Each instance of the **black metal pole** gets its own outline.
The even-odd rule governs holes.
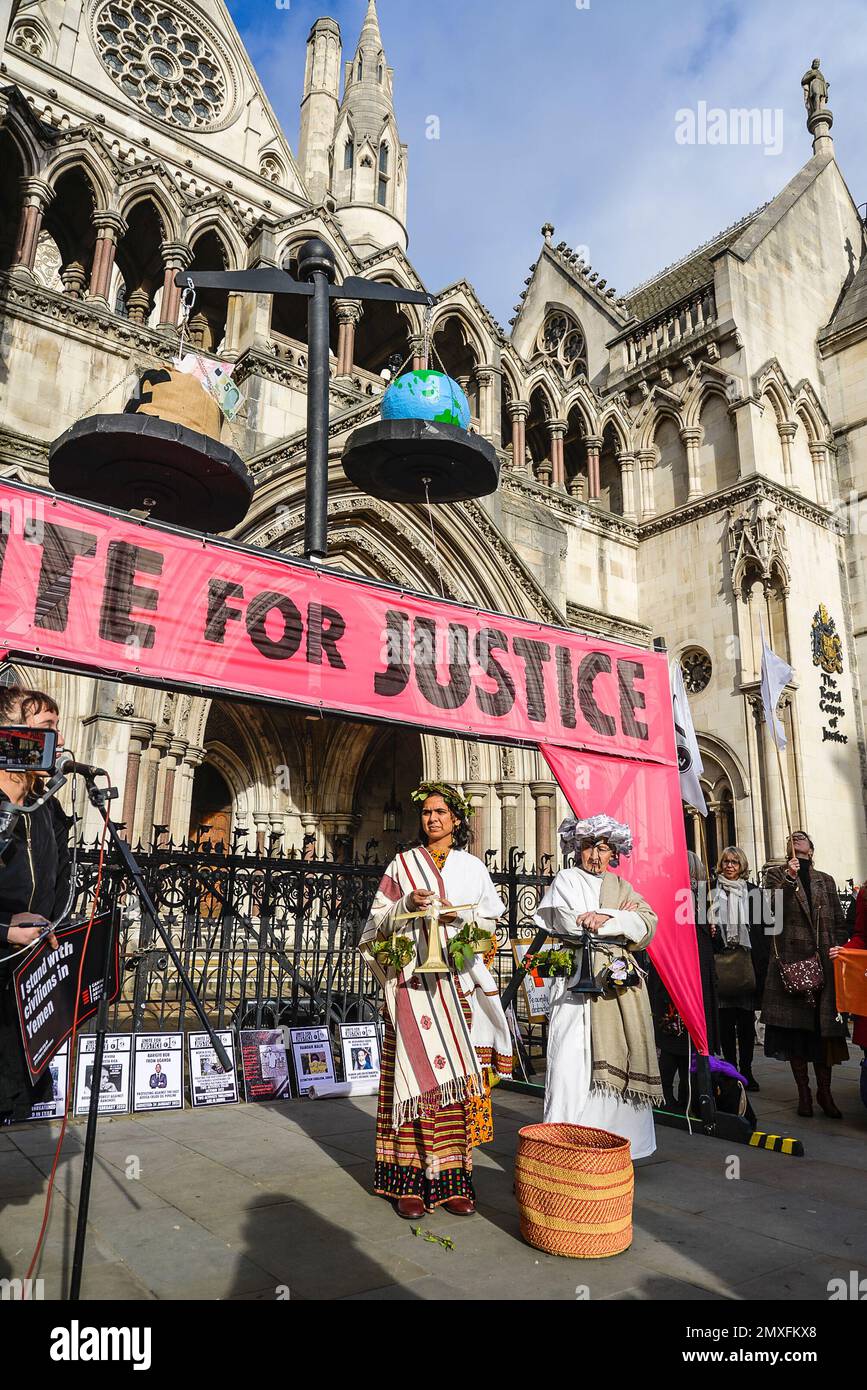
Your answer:
[[[97,1015],[96,1047],[91,1082],[91,1092],[85,1140],[69,1301],[77,1301],[80,1295],[98,1116],[99,1081],[108,1017],[108,987],[112,949],[116,932],[116,914],[112,912],[107,933],[107,943],[103,977],[103,991]],[[117,791],[110,786],[102,790],[96,786],[93,774],[84,774],[90,800],[103,818],[111,844],[117,853],[129,878],[133,881],[143,908],[173,961],[179,977],[211,1042],[221,1066],[227,1071],[232,1070],[231,1060],[207,1018],[202,1004],[189,977],[183,967],[170,937],[159,921],[157,908],[147,888],[139,866],[126,841],[122,839],[108,812],[108,804]]]
[[[314,293],[308,304],[307,458],[305,517],[305,557],[311,560],[325,560],[327,553],[327,516],[330,370],[329,362],[330,312],[329,284],[335,279],[335,262],[333,253],[326,243],[315,239],[303,245],[299,257],[299,277],[313,283]]]
[[[115,913],[111,913],[106,931],[106,943],[102,979],[102,994],[97,1013],[96,1040],[91,1077],[90,1096],[85,1138],[69,1296],[70,1301],[79,1301],[84,1263],[84,1255],[95,1149],[100,1090],[100,1082],[105,1039],[108,1027],[108,1000],[112,953],[116,933]]]

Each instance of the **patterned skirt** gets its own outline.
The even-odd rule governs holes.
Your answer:
[[[396,1132],[391,1125],[395,1052],[395,1036],[390,1020],[386,1019],[376,1125],[376,1156],[374,1192],[393,1199],[408,1196],[420,1196],[428,1212],[455,1197],[475,1198],[472,1180],[472,1148],[494,1138],[488,1087],[485,1096],[441,1107],[401,1125]]]

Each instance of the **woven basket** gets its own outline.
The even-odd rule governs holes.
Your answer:
[[[528,1243],[548,1253],[576,1258],[602,1258],[620,1253],[631,1245],[634,1175],[628,1140],[605,1131],[573,1125],[542,1123],[521,1128],[516,1163],[516,1191],[522,1235]]]

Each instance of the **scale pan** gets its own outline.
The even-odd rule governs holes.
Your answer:
[[[247,514],[254,490],[253,480],[240,456],[221,442],[178,423],[140,412],[115,415],[102,414],[79,420],[51,446],[49,454],[49,479],[56,490],[99,504],[130,511],[146,509],[147,498],[155,504],[148,509],[148,519],[214,533],[226,532],[241,522]]]
[[[385,500],[414,503],[425,502],[425,477],[429,480],[429,501],[439,503],[455,502],[488,495],[498,490],[500,464],[496,451],[485,439],[448,424],[406,418],[376,422],[356,430],[347,441],[342,460],[345,474],[363,492]]]

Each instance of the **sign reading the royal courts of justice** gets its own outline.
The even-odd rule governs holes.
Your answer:
[[[811,630],[813,665],[821,668],[819,699],[819,710],[826,717],[822,730],[823,741],[829,741],[848,744],[848,737],[839,727],[845,716],[845,709],[836,677],[843,672],[842,640],[836,629],[836,624],[823,603],[813,617]]]

